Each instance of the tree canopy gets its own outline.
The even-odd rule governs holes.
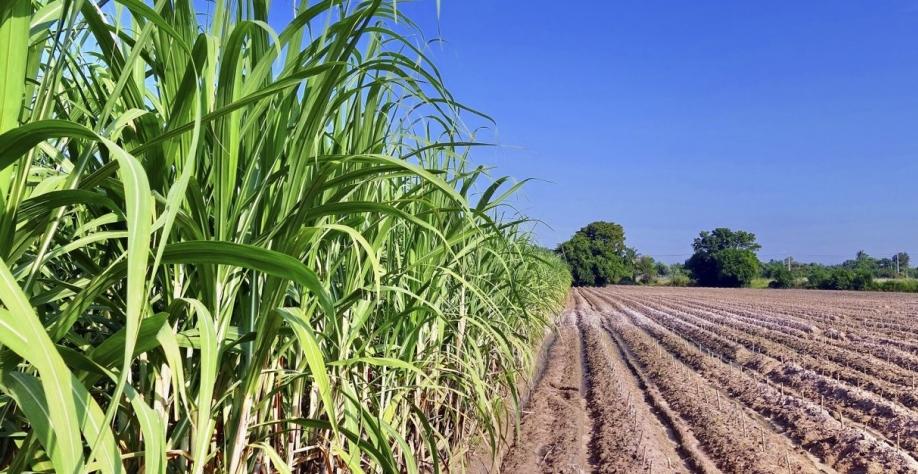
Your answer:
[[[733,231],[727,228],[717,228],[712,231],[701,231],[698,237],[693,240],[693,248],[696,253],[700,253],[712,255],[720,251],[729,249],[742,250],[757,251],[762,248],[756,241],[755,234],[743,230]]]
[[[571,239],[559,245],[556,251],[569,265],[575,286],[601,286],[619,282],[626,278],[633,278],[633,261],[637,253],[625,245],[625,236],[623,226],[610,222],[596,221],[578,230]]]
[[[712,231],[702,231],[693,243],[694,254],[686,262],[685,267],[690,271],[697,282],[703,286],[742,287],[748,286],[758,274],[761,266],[755,252],[761,248],[753,233],[740,230],[736,231],[726,228],[717,228]]]

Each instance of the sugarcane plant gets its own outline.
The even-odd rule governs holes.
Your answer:
[[[10,471],[101,472],[265,472],[276,471],[434,472],[459,466],[473,439],[495,444],[504,436],[518,398],[515,388],[531,362],[534,342],[565,297],[570,280],[561,261],[530,243],[524,222],[507,204],[520,185],[491,177],[468,159],[477,142],[463,121],[489,119],[457,102],[411,32],[418,29],[390,0],[299,2],[288,23],[271,27],[268,0],[114,0],[6,0],[0,4],[0,431],[0,468]]]

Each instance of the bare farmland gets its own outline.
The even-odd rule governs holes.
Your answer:
[[[838,472],[845,473],[918,472],[918,299],[915,295],[779,290],[731,290],[688,288],[609,287],[602,289],[574,289],[550,351],[544,373],[538,377],[517,438],[502,462],[502,472],[573,472],[629,473],[638,472]]]

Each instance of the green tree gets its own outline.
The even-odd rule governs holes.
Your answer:
[[[636,282],[651,283],[658,277],[658,269],[657,264],[651,256],[644,255],[637,258],[634,267],[634,272],[635,276],[634,279]]]
[[[880,262],[876,259],[870,256],[864,250],[859,250],[856,255],[855,259],[843,262],[841,266],[848,269],[865,271],[874,273],[880,268]]]
[[[807,286],[811,288],[826,289],[830,286],[829,282],[831,278],[831,275],[828,269],[822,265],[812,265],[809,270],[806,276],[807,280]]]
[[[755,252],[762,247],[757,243],[753,233],[742,231],[734,231],[727,228],[717,228],[710,232],[702,231],[693,243],[694,254],[686,261],[685,268],[690,271],[697,282],[703,286],[716,286],[735,287],[748,286],[760,270],[760,264]]]
[[[850,289],[863,291],[871,288],[873,284],[873,276],[870,272],[864,271],[856,271],[853,276],[851,280]]]
[[[728,248],[714,253],[713,260],[717,269],[717,286],[736,287],[747,287],[759,273],[760,269],[760,264],[754,252],[749,250]]]
[[[766,278],[770,278],[774,279],[777,272],[779,272],[781,268],[787,269],[783,261],[776,260],[772,259],[767,262],[762,264],[762,275]]]
[[[718,286],[718,270],[712,254],[696,252],[686,261],[684,267],[699,285],[704,286]]]
[[[907,277],[910,263],[910,258],[908,253],[904,252],[899,252],[893,256],[892,260],[897,263],[899,274],[897,277],[903,275]]]
[[[596,221],[586,226],[575,233],[571,239],[559,245],[556,251],[567,263],[571,270],[572,277],[576,286],[601,286],[619,282],[624,278],[633,276],[633,263],[637,253],[625,245],[625,235],[622,226],[611,222]]]
[[[669,276],[670,274],[670,267],[664,263],[662,262],[656,262],[655,266],[657,275],[662,276]]]
[[[596,286],[596,259],[593,254],[591,242],[586,236],[578,233],[573,236],[570,240],[564,243],[557,249],[557,253],[564,259],[570,268],[573,282],[577,286]]]
[[[778,265],[770,269],[769,273],[767,276],[773,279],[769,284],[769,288],[790,288],[794,286],[794,278],[792,272],[782,265]]]
[[[810,279],[810,285],[814,288],[836,290],[863,290],[870,289],[873,285],[873,275],[870,271],[863,269],[853,269],[842,267],[835,267],[828,271],[822,270],[823,274],[814,277]]]
[[[701,253],[711,255],[720,251],[730,249],[747,250],[755,252],[761,248],[761,244],[757,244],[755,234],[741,230],[736,231],[726,228],[717,228],[710,232],[706,231],[701,231],[698,238],[694,239],[693,244],[693,248],[696,253]]]
[[[881,258],[876,261],[876,268],[874,274],[876,277],[883,278],[895,278],[898,276],[896,272],[896,268],[895,257],[891,258]]]
[[[829,288],[825,289],[830,289],[843,290],[850,289],[855,275],[854,271],[847,269],[837,268],[832,271],[828,282]]]

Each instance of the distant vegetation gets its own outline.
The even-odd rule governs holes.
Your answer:
[[[603,286],[609,284],[642,284],[683,286],[800,288],[834,290],[857,290],[918,292],[918,268],[912,268],[909,253],[899,252],[889,258],[875,258],[860,250],[854,258],[835,265],[796,262],[791,258],[760,263],[756,253],[761,248],[752,232],[719,228],[709,231],[702,231],[692,244],[694,253],[685,263],[668,265],[625,245],[625,233],[622,225],[598,220],[581,229],[569,240],[559,245],[556,251],[571,269],[575,286]]]
[[[576,232],[572,238],[558,247],[557,252],[569,265],[575,286],[603,286],[608,284],[621,283],[624,279],[632,277],[637,255],[635,251],[625,245],[625,237],[623,227],[611,222],[596,221]]]
[[[693,243],[694,254],[686,261],[685,268],[691,272],[696,282],[702,286],[740,287],[749,286],[753,280],[760,272],[760,264],[755,252],[761,248],[756,239],[754,234],[744,231],[735,231],[725,228],[717,228],[710,232],[702,231]]]
[[[755,235],[749,232],[718,228],[710,232],[704,231],[693,241],[694,255],[683,265],[668,265],[654,260],[651,256],[641,255],[633,248],[626,246],[624,228],[617,223],[598,221],[590,224],[576,232],[571,239],[558,246],[556,253],[569,265],[574,286],[603,286],[609,284],[658,284],[663,283],[678,286],[692,285],[737,287],[750,285],[753,280],[761,274],[761,266],[755,252],[761,247],[755,241]]]
[[[860,250],[854,258],[837,265],[827,265],[816,263],[799,263],[790,258],[781,261],[773,260],[763,265],[763,276],[772,280],[770,286],[774,288],[801,288],[843,290],[862,290],[918,292],[918,268],[910,268],[910,257],[906,252],[900,252],[889,258],[875,258]]]

